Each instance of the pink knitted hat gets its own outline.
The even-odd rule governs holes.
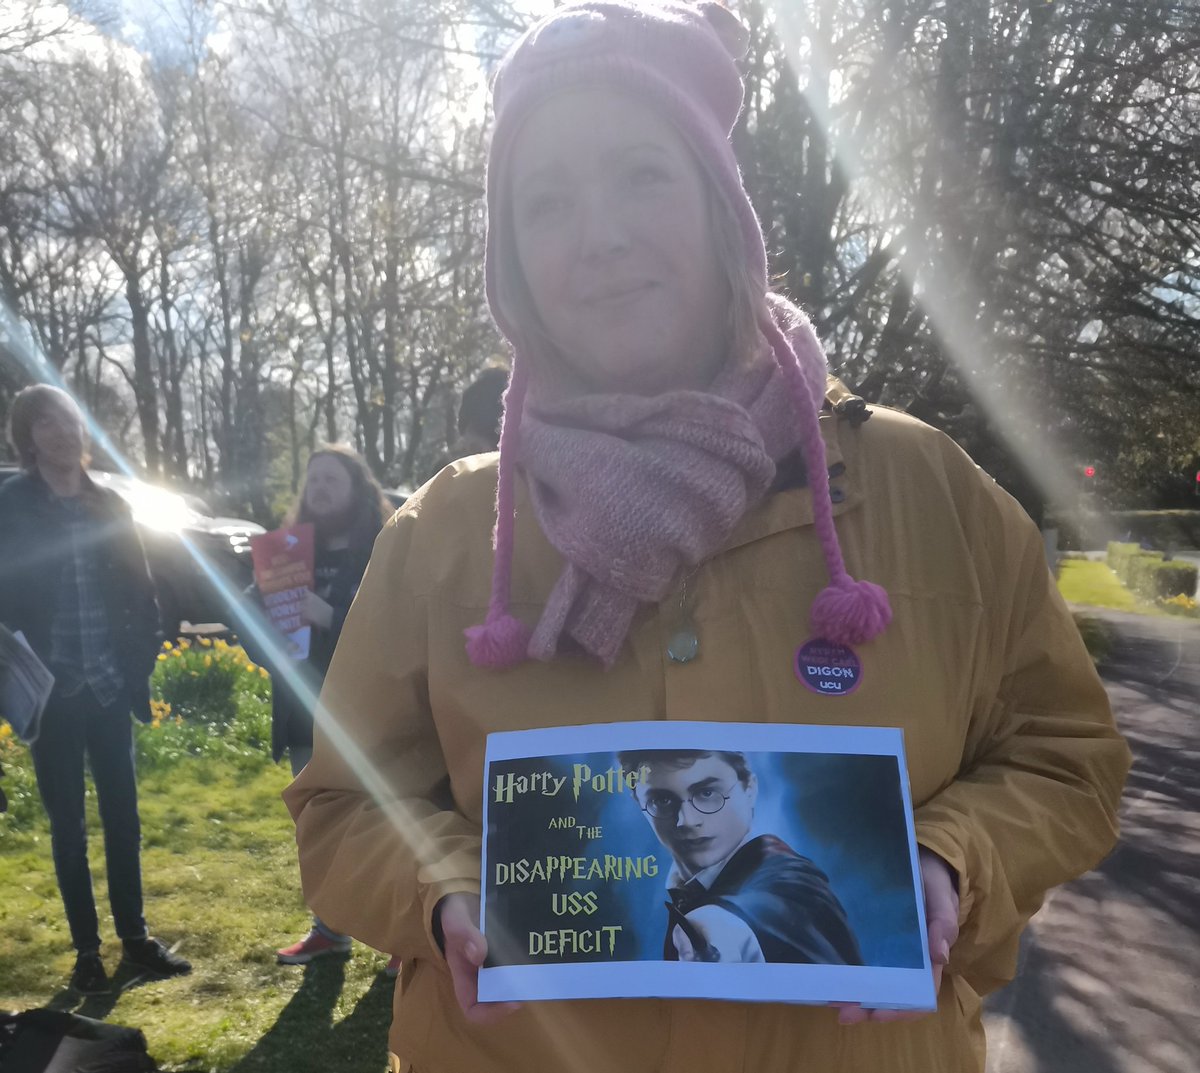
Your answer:
[[[498,275],[512,265],[509,175],[511,148],[524,122],[540,103],[566,90],[608,88],[643,100],[679,130],[737,223],[751,280],[763,290],[757,322],[782,373],[800,426],[800,440],[813,500],[814,522],[831,580],[817,598],[809,614],[816,635],[844,644],[859,644],[881,633],[892,617],[885,591],[874,583],[853,580],[846,571],[833,520],[824,447],[818,428],[827,363],[819,342],[806,317],[788,334],[778,325],[768,293],[767,258],[761,228],[742,182],[729,137],[742,106],[743,88],[735,61],[745,54],[749,34],[733,14],[715,2],[686,3],[679,0],[583,0],[562,6],[533,26],[513,45],[499,65],[492,86],[495,120],[487,171],[488,226],[485,265],[486,291],[493,318],[515,349],[501,433],[492,589],[485,623],[466,630],[468,656],[477,665],[502,668],[525,660],[531,630],[508,612],[514,523],[514,467],[519,445],[520,422],[530,381],[532,341],[500,298]]]

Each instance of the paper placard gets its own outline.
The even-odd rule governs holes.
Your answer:
[[[480,1001],[621,997],[675,997],[804,1003],[855,1002],[882,1008],[935,1008],[902,732],[898,729],[757,724],[655,722],[562,727],[489,735],[485,760],[482,924],[490,952],[478,979]]]
[[[251,536],[250,540],[255,580],[265,610],[271,622],[285,637],[288,656],[302,661],[308,657],[311,640],[311,627],[302,622],[301,613],[305,599],[314,586],[314,529],[310,522]]]
[[[56,679],[33,651],[21,631],[11,632],[0,623],[0,717],[8,721],[19,738],[30,744],[36,741],[40,728],[42,715]]]

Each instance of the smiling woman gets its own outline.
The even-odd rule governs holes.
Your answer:
[[[737,66],[749,36],[730,12],[712,2],[590,0],[562,5],[516,41],[494,75],[485,280],[491,311],[514,351],[498,454],[456,462],[415,494],[380,536],[324,685],[312,761],[288,790],[308,902],[331,925],[405,958],[391,1038],[395,1069],[438,1073],[552,1070],[622,1073],[816,1069],[831,1073],[980,1073],[985,1068],[979,997],[1014,973],[1019,932],[1048,889],[1093,865],[1113,844],[1115,806],[1129,760],[1088,657],[1046,570],[1040,535],[1021,511],[946,438],[904,415],[827,402],[827,362],[809,318],[770,288],[765,243],[728,140],[743,99]],[[785,992],[754,1006],[682,1000],[532,1003],[520,1008],[478,1002],[478,973],[493,939],[478,930],[485,740],[492,731],[660,719],[902,727],[904,734],[937,1010],[924,1013],[797,1006]],[[767,915],[783,922],[804,896],[820,907],[822,926],[791,937],[840,967],[855,964],[859,950],[835,897],[782,841],[746,838],[758,782],[726,753],[658,766],[637,795],[653,831],[673,861],[671,959],[804,960],[749,927],[732,928],[698,890],[770,867],[796,879]]]

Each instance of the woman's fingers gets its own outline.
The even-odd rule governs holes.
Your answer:
[[[935,997],[940,991],[944,968],[949,963],[951,950],[958,937],[959,898],[953,870],[940,856],[922,847],[919,851],[919,863],[925,899],[927,934]],[[930,1011],[918,1010],[892,1010],[865,1008],[858,1004],[848,1003],[830,1003],[839,1010],[839,1024],[888,1023],[917,1020],[928,1015]]]
[[[479,901],[478,896],[464,895],[449,895],[439,903],[440,922],[444,941],[444,951],[456,999],[465,1017],[474,1024],[484,1025],[493,1023],[506,1017],[519,1007],[519,1003],[479,1003],[478,998],[478,973],[487,956],[487,940],[478,929]]]

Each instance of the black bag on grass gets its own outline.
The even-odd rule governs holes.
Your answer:
[[[141,1031],[109,1024],[61,1011],[39,1009],[16,1014],[0,1012],[0,1073],[157,1073],[157,1066],[147,1052],[145,1039]]]

